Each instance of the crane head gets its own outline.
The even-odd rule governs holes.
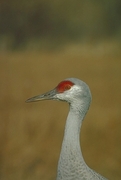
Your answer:
[[[75,100],[78,100],[85,97],[91,97],[91,94],[88,86],[87,85],[87,84],[80,80],[76,78],[69,78],[67,79],[66,79],[58,84],[54,89],[48,92],[41,95],[38,95],[28,99],[26,102],[34,102],[44,100],[55,100],[68,101],[66,102],[71,103]]]

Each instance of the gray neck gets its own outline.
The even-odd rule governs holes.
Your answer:
[[[62,146],[60,157],[58,165],[58,171],[57,180],[63,179],[65,180],[69,178],[69,175],[71,178],[74,174],[72,173],[77,173],[78,175],[78,170],[83,172],[84,168],[87,168],[87,166],[83,158],[80,146],[80,131],[82,123],[82,121],[88,109],[89,105],[81,103],[76,107],[80,107],[80,109],[76,108],[75,105],[70,104],[70,110],[67,119],[65,129],[64,137],[63,141]],[[65,177],[68,176],[68,178]]]

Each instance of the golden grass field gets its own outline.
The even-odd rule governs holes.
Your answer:
[[[46,51],[42,50],[38,52],[33,51],[19,52],[0,52],[0,94],[1,98],[0,103],[0,180],[54,180],[56,177],[57,164],[61,147],[63,136],[65,122],[69,108],[67,103],[53,101],[46,101],[28,104],[24,101],[31,97],[45,92],[53,88],[62,80],[69,77],[76,77],[86,82],[90,87],[92,93],[93,99],[90,109],[83,123],[81,134],[81,144],[84,157],[87,164],[98,172],[111,180],[121,180],[121,55],[120,48],[117,44],[109,42],[95,44],[94,46],[88,45],[70,45],[66,46],[60,50],[52,51]]]

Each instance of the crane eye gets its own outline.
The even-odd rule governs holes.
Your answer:
[[[65,91],[70,89],[71,87],[71,85],[70,84],[66,84],[64,88],[65,90]]]
[[[60,82],[56,88],[59,93],[63,93],[65,91],[70,89],[70,88],[75,84],[70,81],[63,81],[61,82]]]

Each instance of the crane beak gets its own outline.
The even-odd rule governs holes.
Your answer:
[[[33,97],[26,100],[25,102],[30,103],[28,102],[33,102],[45,100],[56,99],[55,95],[57,94],[57,90],[55,89],[54,89],[50,91],[41,95],[38,95]]]

